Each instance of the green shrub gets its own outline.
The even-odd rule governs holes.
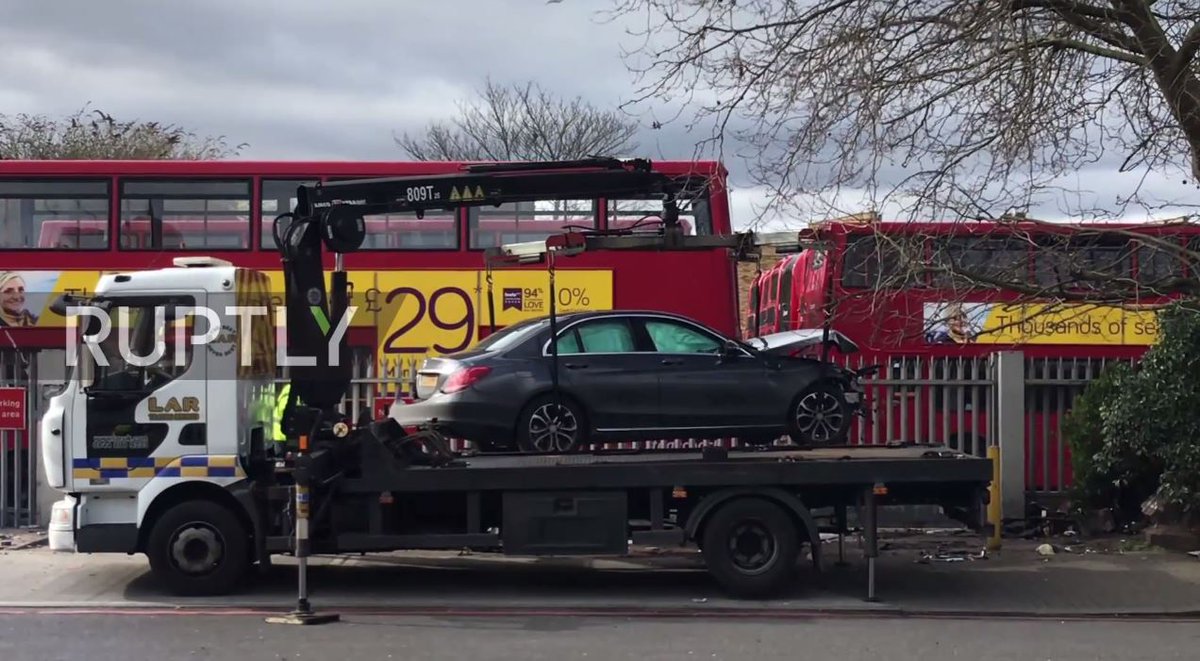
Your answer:
[[[1071,500],[1079,509],[1090,508],[1116,507],[1119,499],[1119,491],[1112,470],[1108,464],[1102,418],[1103,407],[1113,401],[1132,371],[1128,363],[1119,362],[1109,364],[1084,390],[1074,401],[1071,409],[1062,421],[1061,433],[1070,450],[1073,479],[1070,491]]]
[[[1089,507],[1114,507],[1120,519],[1137,519],[1141,503],[1154,494],[1169,511],[1185,516],[1200,509],[1200,312],[1193,301],[1167,307],[1160,315],[1160,340],[1147,351],[1135,369],[1114,366],[1087,387],[1064,422],[1064,435],[1071,448],[1075,480],[1073,489],[1077,504]]]

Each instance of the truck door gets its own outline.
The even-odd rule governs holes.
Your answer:
[[[205,454],[207,441],[205,432],[207,351],[203,345],[192,345],[191,338],[197,325],[187,323],[189,309],[206,304],[204,292],[112,297],[108,315],[111,326],[92,347],[82,345],[79,360],[89,362],[81,397],[77,397],[73,420],[83,421],[82,428],[72,431],[75,484],[94,490],[109,488],[128,490],[138,478],[150,479],[181,455]]]

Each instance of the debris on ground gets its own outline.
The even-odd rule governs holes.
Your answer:
[[[977,553],[965,550],[947,550],[939,548],[936,552],[922,552],[916,561],[919,564],[929,564],[933,562],[954,563],[981,560],[986,560],[988,557],[986,549],[982,549]]]
[[[1200,550],[1195,550],[1197,551],[1191,551],[1187,554],[1198,559],[1200,559]]]
[[[1045,556],[1052,556],[1056,554],[1055,546],[1045,543],[1038,546],[1035,551],[1038,555]]]
[[[43,545],[48,542],[47,531],[34,527],[26,527],[22,528],[6,528],[0,535],[0,547],[6,551],[16,551]]]

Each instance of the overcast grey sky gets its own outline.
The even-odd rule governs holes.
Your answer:
[[[225,135],[233,142],[247,142],[242,158],[283,159],[405,159],[392,136],[454,112],[455,101],[469,96],[487,76],[502,82],[535,81],[563,96],[581,95],[601,106],[615,107],[634,92],[634,79],[621,58],[621,49],[636,46],[620,24],[604,23],[596,13],[612,6],[605,0],[567,0],[549,5],[545,0],[56,0],[8,0],[0,26],[0,113],[71,113],[87,103],[123,118],[149,119],[187,126],[199,133]],[[641,132],[637,154],[657,158],[690,158],[697,136],[674,126]],[[747,222],[763,195],[745,185],[744,165],[729,154],[725,159],[733,174],[735,224]],[[1081,173],[1082,186],[1109,195],[1137,176],[1096,171]],[[1173,183],[1151,180],[1150,185],[1171,188]]]

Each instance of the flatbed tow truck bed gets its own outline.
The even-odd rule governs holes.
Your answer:
[[[453,466],[396,465],[382,446],[364,448],[361,474],[341,476],[322,502],[321,489],[314,489],[312,553],[379,552],[412,549],[472,549],[516,555],[625,555],[631,544],[699,546],[713,575],[731,594],[760,598],[783,588],[795,567],[784,558],[797,557],[808,544],[814,564],[820,567],[820,531],[847,532],[847,510],[857,508],[869,568],[868,598],[873,598],[878,506],[926,504],[942,506],[946,514],[979,531],[984,526],[988,486],[992,478],[992,462],[940,446],[910,445],[687,451],[625,451],[562,455],[483,454],[457,456]],[[288,552],[292,547],[292,531],[284,529],[263,540],[269,552]],[[830,510],[830,523],[818,525],[814,510]]]
[[[757,450],[729,450],[723,457],[699,451],[610,451],[586,454],[552,455],[492,454],[461,455],[466,465],[448,467],[410,466],[402,484],[391,485],[393,490],[410,491],[477,488],[482,481],[490,488],[529,488],[535,474],[540,489],[550,486],[542,481],[581,487],[580,478],[608,487],[647,486],[661,484],[664,479],[686,478],[687,482],[717,484],[748,480],[758,483],[785,482],[799,484],[818,482],[826,484],[870,481],[903,482],[991,479],[990,462],[940,446],[910,445],[902,446],[847,446],[810,449],[776,448]],[[554,472],[534,472],[553,467]]]

